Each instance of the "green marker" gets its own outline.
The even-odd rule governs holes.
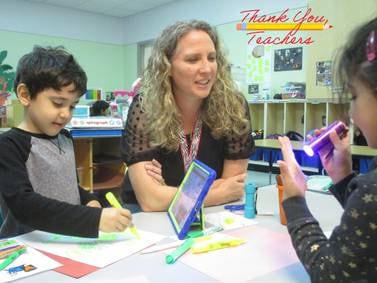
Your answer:
[[[108,201],[111,205],[112,207],[117,208],[123,208],[112,192],[107,192],[105,196]],[[137,230],[135,226],[131,223],[129,227],[131,232],[139,239],[140,239],[140,235]]]
[[[168,264],[172,264],[180,257],[186,252],[190,249],[194,242],[194,238],[189,238],[187,239],[186,239],[182,245],[181,245],[171,253],[167,255],[166,254],[165,262]]]
[[[26,251],[26,248],[22,248],[22,249],[16,251],[11,254],[7,257],[6,258],[0,265],[0,271],[4,270],[4,269],[12,263],[22,254]]]

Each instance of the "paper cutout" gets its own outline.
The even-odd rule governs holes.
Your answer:
[[[38,251],[30,247],[27,247],[26,252],[21,255],[12,263],[5,269],[0,272],[0,282],[7,282],[16,280],[27,277],[32,275],[59,267],[61,264],[55,261],[44,255]],[[7,270],[11,268],[26,264],[24,265],[32,265],[36,268],[27,272],[21,271],[14,273],[10,274]],[[18,244],[24,244],[23,242]]]

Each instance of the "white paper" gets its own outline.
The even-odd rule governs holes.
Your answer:
[[[224,230],[228,230],[238,228],[244,227],[256,224],[258,223],[256,220],[252,219],[245,218],[243,215],[239,215],[232,213],[228,211],[223,211],[221,212],[213,213],[205,215],[205,222],[211,224],[210,226],[222,226]]]
[[[152,245],[161,240],[164,236],[154,233],[139,230],[140,239],[136,238],[128,229],[124,232],[120,233],[100,233],[100,237],[96,239],[75,237],[56,234],[39,231],[35,231],[18,237],[18,238],[28,245],[40,250],[44,251],[97,267],[104,267],[119,260],[136,253]]]
[[[26,277],[42,272],[49,270],[54,269],[61,266],[61,264],[53,260],[41,253],[32,248],[27,246],[26,252],[22,254],[12,263],[5,269],[0,272],[0,282],[7,282],[20,279]],[[15,267],[26,264],[24,265],[28,265],[30,264],[37,268],[28,272],[22,271],[15,273],[10,274],[7,269]],[[25,244],[24,242],[19,244]]]
[[[207,253],[193,254],[190,251],[180,258],[179,261],[221,282],[237,283],[240,282],[248,282],[257,277],[265,275],[292,264],[299,262],[291,242],[290,237],[288,233],[279,233],[253,225],[246,228],[223,232],[232,236],[241,238],[247,240],[247,242],[239,246],[212,251]]]

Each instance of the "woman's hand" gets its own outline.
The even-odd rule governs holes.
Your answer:
[[[246,172],[238,175],[226,178],[227,179],[219,179],[214,182],[214,186],[215,188],[221,196],[222,200],[221,203],[226,203],[238,200],[242,198],[244,194],[244,189],[246,176]]]
[[[352,173],[352,161],[350,143],[349,135],[348,131],[341,139],[335,131],[332,131],[329,136],[334,148],[325,146],[318,153],[320,157],[323,166],[327,173],[335,184],[337,183]],[[315,131],[315,134],[318,135],[323,132],[326,128],[324,128]]]
[[[156,183],[161,185],[165,185],[165,182],[162,176],[162,166],[157,160],[153,159],[151,160],[153,161],[148,161],[144,166],[147,173]]]
[[[283,193],[283,200],[291,197],[298,196],[304,197],[307,186],[306,183],[306,178],[296,160],[289,140],[287,137],[279,137],[278,139],[281,146],[284,161],[280,160],[278,162],[280,169],[284,188]]]

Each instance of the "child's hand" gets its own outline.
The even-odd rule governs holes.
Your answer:
[[[322,163],[327,173],[335,184],[337,183],[352,173],[352,161],[349,135],[347,132],[341,139],[335,131],[332,131],[329,136],[334,148],[333,150],[325,147],[319,151],[319,155]]]
[[[86,204],[86,206],[93,207],[101,208],[102,207],[100,203],[96,200],[93,200],[89,202]]]
[[[281,146],[284,161],[279,160],[278,164],[280,168],[284,189],[283,198],[284,200],[288,198],[296,196],[300,196],[304,197],[307,186],[306,183],[306,178],[296,160],[289,140],[287,137],[279,137],[278,139]]]
[[[102,211],[100,219],[99,230],[105,232],[120,232],[125,230],[131,222],[132,218],[131,213],[130,211],[126,209],[114,208],[103,208]]]
[[[157,160],[153,159],[151,160],[153,161],[148,161],[145,165],[145,169],[147,173],[156,183],[161,185],[165,185],[165,182],[162,176],[162,166]]]

